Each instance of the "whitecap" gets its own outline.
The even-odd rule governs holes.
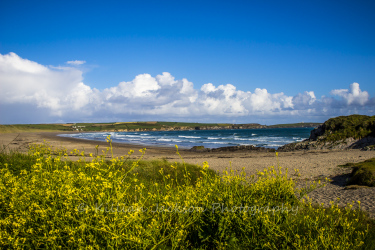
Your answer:
[[[197,139],[202,137],[192,136],[184,136],[180,135],[177,137],[184,138],[196,138]]]
[[[159,138],[161,139],[157,139],[157,141],[171,141],[173,140],[169,139]]]

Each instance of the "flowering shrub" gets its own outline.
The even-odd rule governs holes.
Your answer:
[[[298,199],[307,191],[313,188],[301,189],[295,188],[295,184],[280,167],[268,167],[254,176],[248,176],[243,172],[226,171],[219,175],[210,169],[206,161],[201,167],[182,163],[169,163],[165,161],[143,162],[140,157],[137,161],[128,160],[133,151],[127,156],[106,160],[105,154],[113,150],[111,146],[101,155],[87,157],[84,152],[75,151],[69,153],[82,156],[78,161],[69,161],[67,150],[53,150],[46,144],[32,146],[28,155],[13,153],[0,155],[0,248],[13,247],[17,249],[35,248],[142,249],[168,248],[177,249],[193,248],[208,249],[230,249],[234,248],[255,249],[357,249],[363,245],[370,229],[363,222],[367,217],[358,210],[353,209],[349,206],[342,210],[332,203],[330,208],[314,207],[311,202]]]

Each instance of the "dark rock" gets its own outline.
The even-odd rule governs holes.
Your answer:
[[[203,147],[205,146],[195,146],[191,148],[190,151],[197,152],[207,152],[211,150],[208,148]]]
[[[350,148],[357,149],[361,149],[368,148],[368,150],[371,150],[371,145],[372,147],[373,145],[372,150],[374,150],[375,141],[375,137],[369,136],[367,137],[366,137],[356,141],[351,145],[350,144]]]
[[[309,140],[313,140],[314,141],[318,139],[318,137],[322,136],[323,135],[324,135],[325,130],[324,125],[325,124],[321,125],[317,128],[311,131],[310,135]]]
[[[242,150],[250,151],[269,152],[275,152],[276,150],[272,148],[258,147],[251,145],[243,145],[239,146],[234,146],[215,148],[211,149],[207,148],[204,148],[204,146],[195,146],[190,149],[190,151],[197,152],[230,152]]]

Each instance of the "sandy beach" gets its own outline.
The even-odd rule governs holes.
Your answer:
[[[300,183],[321,179],[330,178],[332,181],[325,186],[310,193],[309,196],[316,202],[328,205],[330,201],[335,201],[339,198],[338,205],[345,205],[354,201],[361,201],[361,208],[369,212],[371,216],[375,218],[375,187],[355,189],[345,189],[344,183],[352,169],[341,168],[337,166],[350,162],[358,162],[375,157],[375,151],[346,150],[344,151],[308,151],[280,152],[278,157],[272,152],[258,152],[243,150],[232,152],[192,152],[188,150],[179,150],[179,151],[185,162],[200,165],[206,160],[209,164],[210,168],[221,172],[227,168],[240,171],[243,169],[249,175],[254,174],[259,170],[261,171],[270,166],[276,166],[279,164],[283,169],[288,168],[289,176],[295,179]],[[57,136],[62,132],[24,132],[22,133],[6,133],[0,134],[0,140],[1,150],[15,150],[27,152],[29,144],[48,142],[53,148],[65,147],[70,153],[73,149],[84,150],[85,154],[95,153],[95,146],[99,145],[99,154],[108,147],[108,143],[102,142],[63,137]],[[145,160],[160,159],[166,159],[171,162],[181,162],[180,156],[176,154],[176,148],[150,147],[146,147]],[[142,154],[138,151],[143,146],[115,143],[113,143],[113,150],[114,156],[128,155],[129,150],[134,150],[133,158],[138,158]],[[295,169],[299,170],[300,176],[295,175]],[[69,157],[74,160],[74,156]]]

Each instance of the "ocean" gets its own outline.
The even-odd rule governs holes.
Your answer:
[[[70,134],[60,134],[60,136],[77,138],[98,141],[104,141],[109,134],[113,142],[122,143],[142,145],[146,147],[151,146],[173,147],[177,144],[179,148],[189,149],[195,146],[203,146],[206,148],[214,148],[245,145],[252,145],[260,147],[273,148],[277,149],[279,147],[289,143],[302,141],[310,136],[310,132],[315,128],[310,127],[308,128],[279,128],[257,129],[244,129],[222,130],[202,130],[180,131],[152,131],[130,132],[94,132]]]

